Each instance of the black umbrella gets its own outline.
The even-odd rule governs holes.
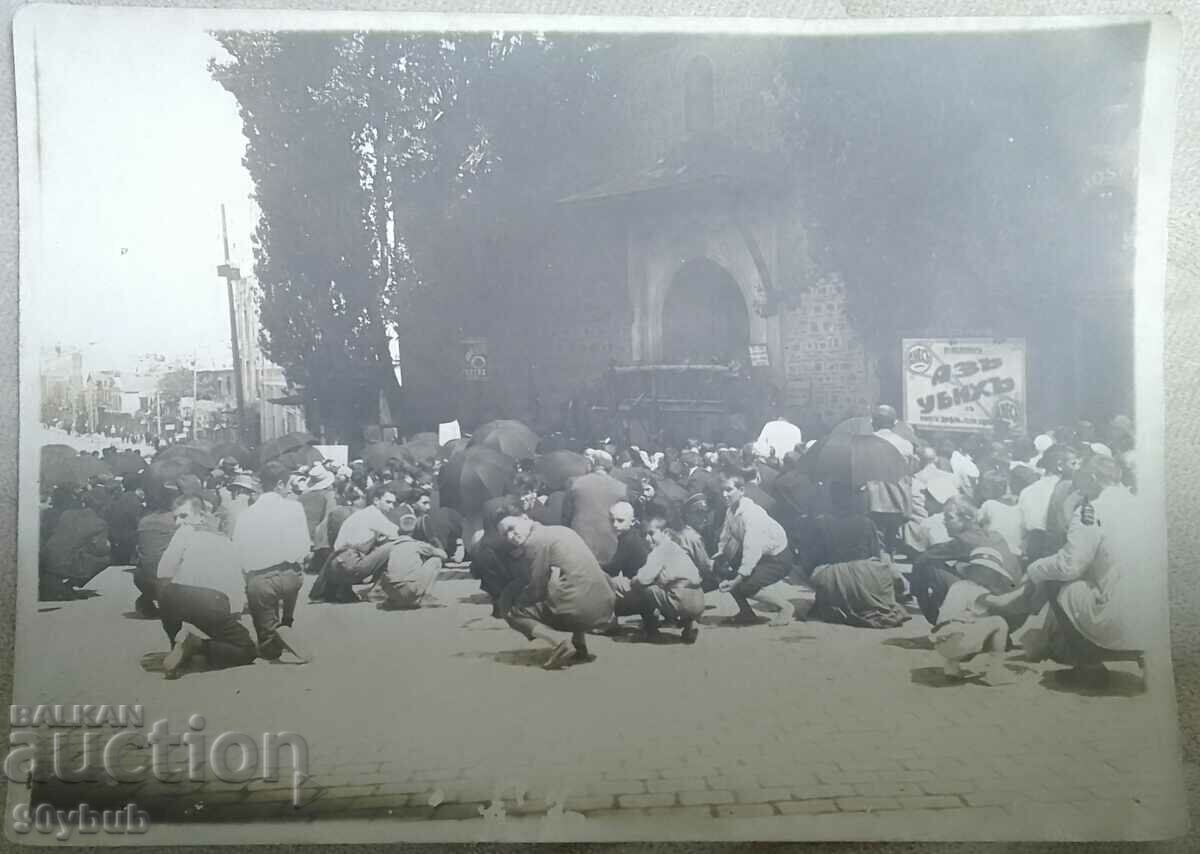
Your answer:
[[[245,468],[251,468],[255,463],[255,456],[245,446],[237,442],[223,442],[213,446],[213,453],[218,459],[231,458],[236,459],[239,465]]]
[[[376,471],[381,471],[386,467],[389,460],[393,459],[406,460],[407,456],[400,445],[392,442],[381,441],[368,444],[364,449],[362,458],[369,468]]]
[[[48,444],[41,447],[41,457],[43,461],[52,458],[66,458],[79,456],[79,451],[71,446],[63,444]]]
[[[564,489],[571,478],[585,474],[589,471],[590,467],[587,458],[581,454],[566,450],[558,450],[544,454],[536,459],[535,464],[536,471],[551,491]]]
[[[155,460],[164,460],[178,457],[187,459],[206,470],[210,471],[217,466],[218,460],[211,449],[197,443],[189,442],[167,445],[155,455]]]
[[[276,458],[276,461],[294,470],[302,466],[320,462],[325,458],[316,448],[306,445],[283,454]]]
[[[116,475],[126,477],[137,475],[144,471],[148,465],[147,461],[139,455],[126,451],[112,456],[106,461]]]
[[[318,441],[315,437],[306,432],[294,432],[265,442],[260,449],[260,463],[265,463],[277,458],[286,453],[308,445],[315,445]]]
[[[518,460],[534,457],[540,441],[539,437],[531,429],[521,422],[513,420],[496,420],[483,425],[473,434],[470,444],[474,446],[491,447],[506,455]]]
[[[447,461],[464,452],[469,446],[469,439],[465,438],[459,438],[448,441],[438,449],[436,460]]]
[[[844,420],[838,424],[831,430],[831,434],[848,434],[871,435],[875,432],[871,416],[856,416]],[[917,437],[911,426],[901,420],[897,420],[891,430],[915,445],[922,444],[921,440]]]
[[[835,433],[827,436],[810,449],[806,457],[813,475],[822,481],[844,483],[856,488],[872,481],[898,483],[910,474],[908,463],[900,452],[887,441],[877,436],[848,433]]]
[[[90,455],[83,456],[76,453],[69,457],[52,451],[48,454],[42,453],[40,472],[40,478],[43,488],[61,485],[86,485],[91,477],[111,476],[113,473],[111,468],[99,459]]]
[[[437,456],[438,450],[437,434],[430,432],[423,432],[415,435],[399,446],[403,454],[414,463],[433,462]]]
[[[439,496],[441,505],[454,507],[464,513],[475,513],[481,510],[487,500],[504,495],[515,474],[516,466],[512,458],[490,447],[470,447],[466,451],[447,462],[439,473]]]

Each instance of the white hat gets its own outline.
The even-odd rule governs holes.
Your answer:
[[[1052,437],[1046,434],[1041,434],[1034,438],[1034,445],[1039,454],[1043,453],[1053,445],[1054,441]]]
[[[1102,443],[1093,443],[1089,446],[1093,453],[1104,457],[1113,458],[1113,454],[1110,448],[1106,445]]]
[[[594,463],[600,463],[610,467],[613,465],[613,456],[606,451],[588,448],[583,454]]]

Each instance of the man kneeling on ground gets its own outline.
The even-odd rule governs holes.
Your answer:
[[[244,608],[244,584],[239,557],[228,538],[203,528],[213,526],[202,498],[184,495],[174,502],[174,515],[178,528],[158,565],[158,604],[163,626],[173,648],[164,660],[165,678],[177,679],[183,665],[197,653],[204,654],[209,668],[222,668],[250,664],[256,658],[256,645],[240,618]],[[204,639],[190,632],[177,645],[176,638],[186,622],[209,637]]]

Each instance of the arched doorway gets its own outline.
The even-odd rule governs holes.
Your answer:
[[[743,295],[735,280],[723,267],[706,258],[687,261],[675,275],[667,292],[662,309],[662,359],[666,363],[725,364],[733,360],[745,361],[749,342],[749,319]]]

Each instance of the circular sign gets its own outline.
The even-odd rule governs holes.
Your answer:
[[[906,355],[907,370],[911,373],[925,375],[932,369],[934,360],[932,351],[927,345],[918,344],[910,347]]]

